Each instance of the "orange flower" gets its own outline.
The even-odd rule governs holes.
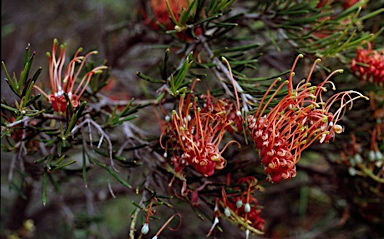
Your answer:
[[[232,125],[233,121],[228,120],[228,114],[231,112],[225,111],[225,105],[231,108],[225,100],[218,100],[214,98],[208,93],[207,96],[203,96],[205,103],[203,109],[197,106],[198,97],[190,98],[194,96],[191,94],[182,95],[179,103],[178,110],[173,110],[172,115],[168,120],[163,130],[163,135],[170,136],[164,148],[167,152],[168,149],[172,150],[173,154],[171,159],[175,172],[181,172],[187,165],[191,166],[205,177],[211,176],[215,170],[219,170],[224,168],[226,164],[226,160],[221,155],[227,146],[234,141],[230,141],[221,149],[219,149],[222,139],[228,127]]]
[[[79,83],[75,89],[75,82],[84,66],[86,59],[90,56],[98,53],[97,51],[93,51],[83,56],[78,55],[82,51],[82,47],[78,49],[73,58],[68,64],[66,69],[63,73],[66,55],[66,45],[60,45],[60,52],[58,57],[56,60],[56,56],[58,45],[58,40],[54,39],[52,51],[52,56],[48,51],[47,55],[49,60],[49,76],[51,88],[51,94],[47,94],[39,87],[35,85],[34,87],[42,93],[49,101],[56,112],[62,113],[66,111],[67,101],[64,94],[66,94],[70,100],[73,108],[79,107],[79,99],[84,92],[94,74],[100,74],[102,70],[107,69],[107,66],[98,66],[87,72],[81,79]]]
[[[337,134],[343,132],[343,127],[337,123],[343,116],[347,106],[352,106],[354,100],[361,97],[368,98],[357,92],[353,91],[341,92],[333,95],[324,103],[322,93],[328,90],[323,86],[328,83],[335,88],[333,83],[329,81],[330,77],[340,71],[335,71],[328,76],[323,82],[316,86],[311,86],[310,79],[316,64],[315,62],[306,80],[301,81],[294,89],[292,82],[293,71],[298,60],[303,55],[299,55],[296,59],[290,73],[289,79],[280,86],[265,104],[268,95],[272,88],[279,80],[277,80],[273,83],[265,94],[256,113],[248,117],[249,126],[254,140],[262,158],[262,163],[266,166],[265,172],[268,176],[267,181],[277,182],[283,179],[289,179],[296,176],[296,169],[295,164],[299,161],[302,151],[311,145],[314,141],[325,142],[329,142]],[[268,105],[285,84],[288,84],[288,94],[275,106],[266,114]],[[330,108],[336,102],[340,102],[340,108],[334,113],[330,112]],[[351,94],[358,94],[353,98]]]

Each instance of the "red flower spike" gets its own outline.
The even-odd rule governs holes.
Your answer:
[[[197,107],[197,96],[191,101],[192,94],[182,95],[179,103],[178,110],[173,111],[168,123],[165,126],[163,134],[169,135],[170,139],[163,148],[166,149],[172,149],[174,153],[171,159],[175,172],[181,172],[187,165],[191,166],[205,177],[211,176],[215,170],[219,170],[224,168],[226,164],[226,160],[221,155],[228,145],[236,141],[229,141],[220,151],[219,147],[224,134],[232,123],[228,118],[228,112],[225,111],[227,103],[225,100],[218,100],[208,94],[201,97],[205,100],[205,104],[203,108]]]
[[[81,79],[76,89],[74,91],[75,82],[84,66],[85,62],[90,56],[98,53],[97,51],[93,51],[83,56],[79,56],[79,55],[83,48],[78,49],[73,58],[68,64],[66,69],[63,73],[66,55],[66,45],[60,45],[60,52],[58,58],[56,59],[58,45],[58,41],[54,39],[52,51],[52,56],[49,52],[47,54],[49,61],[49,75],[52,94],[47,94],[39,87],[35,85],[34,87],[44,95],[49,101],[56,112],[64,113],[67,105],[67,101],[64,95],[65,93],[70,100],[73,108],[79,107],[79,99],[84,92],[89,83],[90,80],[94,74],[100,74],[102,70],[107,69],[107,66],[99,66],[94,68],[85,74]],[[77,64],[79,65],[76,71]]]
[[[368,81],[379,85],[384,87],[384,50],[378,51],[372,49],[371,43],[368,43],[368,49],[358,49],[356,59],[352,59],[351,64],[351,70],[360,80],[364,81]]]
[[[271,90],[281,79],[278,79],[270,86],[260,103],[260,106],[255,115],[248,116],[249,128],[258,150],[259,148],[262,162],[265,166],[265,172],[267,175],[267,180],[273,182],[278,182],[284,179],[289,179],[296,176],[296,169],[295,165],[299,161],[302,151],[316,141],[328,143],[337,134],[343,132],[343,127],[337,124],[343,116],[347,107],[352,107],[353,101],[359,98],[367,98],[360,93],[355,91],[347,91],[334,94],[324,103],[322,93],[327,90],[324,84],[330,84],[335,91],[335,85],[329,80],[331,76],[338,72],[343,72],[339,70],[332,73],[321,83],[316,86],[311,86],[310,79],[313,71],[318,60],[314,63],[306,80],[301,81],[294,89],[292,82],[293,71],[299,58],[304,57],[300,54],[296,59],[292,67],[290,74],[289,79],[279,86],[266,103],[265,100]],[[286,84],[288,87],[288,94],[274,107],[266,115],[265,112],[269,105],[276,95]],[[336,102],[340,102],[340,107],[335,113],[330,112],[330,107]],[[352,98],[352,94],[358,95]]]

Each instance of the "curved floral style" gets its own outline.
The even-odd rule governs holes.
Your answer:
[[[316,141],[321,143],[330,141],[337,134],[343,132],[343,127],[338,124],[344,114],[347,107],[352,107],[353,101],[359,98],[367,98],[360,93],[355,91],[347,91],[334,94],[326,101],[323,100],[322,94],[327,91],[326,84],[330,84],[335,91],[335,86],[329,79],[336,73],[342,71],[339,70],[332,73],[322,82],[316,86],[311,86],[310,79],[317,61],[313,65],[311,70],[306,79],[301,81],[294,89],[292,79],[294,75],[294,69],[299,58],[304,57],[300,54],[296,59],[292,67],[288,80],[281,84],[267,101],[267,97],[272,88],[281,80],[276,80],[270,87],[265,94],[256,113],[248,117],[249,127],[250,131],[262,158],[262,162],[265,166],[265,172],[268,176],[267,181],[278,182],[284,179],[289,179],[296,176],[296,169],[295,165],[299,161],[302,151]],[[275,106],[267,113],[267,109],[269,104],[276,95],[287,83],[288,87],[288,94]],[[329,111],[335,102],[340,102],[340,107],[333,113]],[[352,95],[358,95],[353,98]]]
[[[51,88],[51,94],[47,94],[39,87],[35,85],[34,87],[42,93],[49,101],[55,111],[61,113],[65,112],[67,105],[67,101],[64,94],[66,94],[70,100],[73,108],[79,107],[79,99],[86,89],[93,75],[100,74],[103,70],[109,68],[106,66],[98,66],[87,72],[82,76],[79,84],[75,87],[75,81],[78,79],[83,68],[86,60],[92,55],[98,54],[97,50],[90,52],[84,56],[79,56],[83,48],[79,48],[76,52],[72,60],[68,64],[66,70],[63,72],[66,56],[66,45],[60,45],[60,52],[58,58],[56,59],[57,50],[59,45],[57,39],[54,39],[52,51],[52,56],[48,51],[47,55],[49,60],[49,76]]]

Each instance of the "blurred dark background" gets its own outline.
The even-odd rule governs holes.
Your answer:
[[[143,24],[149,0],[90,0],[86,1],[66,0],[53,1],[49,0],[2,0],[2,23],[1,60],[5,62],[8,70],[19,75],[22,69],[25,48],[29,45],[36,54],[32,72],[41,66],[43,70],[40,82],[48,77],[46,52],[51,51],[53,38],[57,38],[60,43],[67,43],[68,53],[73,54],[79,47],[83,47],[85,52],[98,49],[99,53],[94,59],[107,59],[107,65],[111,67],[111,84],[105,94],[115,96],[121,99],[129,99],[133,97],[145,98],[142,88],[144,83],[136,77],[137,70],[151,74],[163,57],[165,45],[170,41],[168,37],[160,38]],[[383,218],[377,223],[370,221],[369,217],[383,210],[382,199],[364,208],[353,194],[360,191],[361,184],[351,176],[343,165],[329,163],[335,160],[325,154],[326,148],[318,145],[312,152],[304,153],[298,168],[299,173],[296,178],[278,185],[269,185],[264,192],[255,196],[264,207],[262,216],[266,221],[267,236],[252,236],[252,238],[328,238],[344,239],[353,238],[382,238]],[[28,218],[32,218],[36,229],[34,238],[67,238],[66,233],[71,230],[77,238],[127,238],[130,224],[130,215],[135,208],[131,202],[140,200],[133,190],[129,190],[119,185],[113,185],[117,198],[112,199],[107,186],[110,178],[106,175],[100,176],[101,169],[92,171],[88,177],[89,185],[86,189],[75,180],[66,182],[62,195],[53,196],[50,200],[58,200],[48,207],[41,207],[39,185],[29,192],[33,198],[26,213]],[[210,222],[201,222],[191,208],[175,203],[175,207],[189,217],[183,219],[183,226],[176,232],[164,231],[161,238],[204,238],[210,227]],[[9,165],[2,162],[11,158],[11,154],[1,153],[1,219],[3,226],[13,217],[18,217],[11,211],[24,205],[16,202],[17,194],[9,189],[8,177]],[[218,238],[239,238],[245,234],[225,220],[220,220],[225,233],[218,233]],[[13,96],[4,80],[5,76],[2,69],[1,74],[1,96],[11,102]],[[154,126],[138,125],[156,131],[157,122],[153,121]],[[159,210],[158,214],[170,215],[174,212]],[[89,198],[93,198],[97,205],[88,202]],[[95,232],[91,237],[88,232],[90,228]],[[138,172],[129,175],[133,179]],[[361,208],[349,208],[360,204]],[[153,229],[162,226],[154,224]],[[155,89],[148,88],[151,94]],[[273,75],[265,71],[264,75]],[[359,213],[363,208],[367,212]],[[207,214],[212,213],[208,207]],[[80,176],[73,179],[80,180]]]

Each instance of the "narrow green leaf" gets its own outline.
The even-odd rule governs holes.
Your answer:
[[[138,208],[141,209],[143,208],[137,203],[133,201],[132,200],[132,204]]]
[[[25,60],[29,60],[28,61],[25,63],[23,71],[21,73],[19,82],[19,86],[20,88],[24,86],[25,85],[28,78],[29,74],[33,61],[34,57],[35,57],[35,53],[33,53],[31,57],[28,59],[30,51],[28,45],[28,50],[26,51]]]
[[[18,87],[17,78],[15,76],[13,77],[10,76],[5,65],[4,61],[2,61],[2,66],[4,70],[5,74],[7,78],[5,79],[7,83],[13,92],[19,97],[20,97],[20,93]]]
[[[129,115],[127,113],[129,110],[131,106],[133,101],[134,101],[134,98],[132,98],[124,108],[121,112],[122,113],[120,113],[114,118],[118,120],[120,118],[124,116]]]
[[[77,120],[80,119],[85,108],[87,103],[86,101],[83,101],[80,106],[76,112],[76,118]]]
[[[46,157],[43,157],[43,158],[35,160],[34,163],[35,164],[39,164],[45,161],[46,159]]]
[[[202,13],[202,11],[204,7],[205,0],[197,0],[197,4],[195,13],[194,17],[193,22],[196,22],[194,23],[198,22],[200,17]]]
[[[87,170],[86,155],[89,159],[89,157],[85,150],[83,149],[82,153],[83,152],[82,173],[83,181],[86,188],[87,188],[87,173],[86,175]]]
[[[176,18],[168,1],[169,0],[166,0],[166,4],[169,12],[170,14],[171,19],[176,25],[177,21]]]
[[[5,67],[5,63],[6,62],[2,61],[2,66],[6,76],[8,80],[12,81],[12,79],[7,70],[6,65]]]
[[[66,111],[67,115],[69,115],[69,111],[72,116],[74,113],[74,111],[71,101],[66,93],[64,93],[64,95],[66,99],[67,104]]]
[[[64,160],[65,156],[66,155],[62,155],[57,161],[54,165],[55,166],[57,166]]]
[[[5,109],[13,112],[16,113],[18,112],[18,110],[14,108],[9,106],[2,103],[1,104],[1,108],[4,108]]]
[[[172,94],[175,95],[177,95],[177,91],[179,90],[182,85],[188,70],[192,64],[193,62],[191,59],[193,55],[193,52],[190,52],[183,63],[183,64],[179,70],[175,78],[171,77],[171,82],[170,80]]]
[[[361,17],[361,18],[358,19],[358,21],[363,21],[370,18],[380,14],[380,13],[384,12],[384,8],[382,8],[377,10],[376,10],[366,15]]]
[[[165,80],[167,79],[167,71],[168,63],[170,52],[170,48],[167,48],[165,52],[164,58],[164,62],[161,74],[162,76],[163,81],[166,82]]]
[[[196,23],[195,24],[195,25],[199,25],[206,22],[212,21],[212,20],[220,18],[223,14],[222,13],[219,13],[215,14],[209,17],[205,18],[204,18],[198,22]]]
[[[162,98],[163,100],[166,94],[164,91],[162,92],[161,93],[156,99],[156,103],[157,103],[161,102]]]
[[[358,12],[358,14],[361,10],[361,6],[366,4],[368,2],[366,1],[359,1],[349,8],[340,13],[336,16],[334,20],[339,21],[340,21],[349,16],[354,12],[357,10]],[[359,9],[360,7],[360,11]]]
[[[62,164],[55,167],[52,171],[56,171],[57,170],[65,167],[72,164],[76,163],[76,160],[73,160]]]
[[[32,117],[38,115],[43,114],[41,113],[45,112],[45,109],[41,110],[37,110],[29,111],[24,115],[27,116]],[[31,101],[35,101],[34,100],[35,98],[39,98],[41,96],[39,95],[31,99]],[[27,106],[29,105],[28,103]],[[32,103],[34,102],[30,102]]]
[[[39,94],[35,96],[30,99],[25,105],[27,108],[29,106],[38,100],[41,96],[41,94]]]
[[[140,72],[136,72],[136,75],[142,79],[143,79],[149,82],[154,83],[164,83],[167,81],[163,80],[159,80],[148,76]]]
[[[186,24],[188,17],[189,16],[192,9],[195,3],[195,1],[192,1],[190,5],[188,7],[186,11],[184,11],[184,8],[180,16],[179,20],[179,24],[184,25]]]
[[[128,188],[131,188],[132,187],[129,183],[124,180],[112,169],[110,167],[99,161],[95,160],[96,164],[99,166],[100,166],[106,170],[117,180],[123,185]]]
[[[242,46],[231,48],[226,48],[222,50],[219,51],[221,52],[228,52],[226,53],[231,52],[246,51],[251,49],[256,48],[260,46],[260,44],[259,44],[255,43],[257,44],[245,45],[247,46]]]
[[[42,202],[43,206],[45,206],[47,201],[47,171],[44,171],[42,181]]]
[[[47,170],[47,171],[51,170],[51,163],[54,157],[54,155],[48,155],[47,157],[47,161],[45,165]]]

